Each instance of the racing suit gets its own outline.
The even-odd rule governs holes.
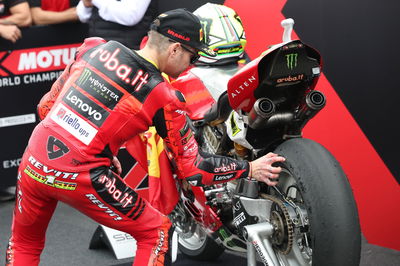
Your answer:
[[[137,240],[137,252],[133,265],[164,265],[168,260],[167,252],[170,221],[127,185],[121,177],[110,170],[112,159],[125,142],[138,134],[147,130],[151,125],[155,125],[160,136],[164,138],[167,148],[174,158],[179,178],[187,178],[193,185],[211,184],[247,176],[250,164],[228,158],[199,154],[197,144],[186,121],[184,113],[184,97],[166,82],[155,65],[141,57],[137,53],[114,41],[107,42],[99,38],[88,38],[78,50],[74,60],[65,70],[41,101],[38,107],[39,115],[43,119],[33,131],[18,171],[17,195],[12,226],[12,233],[7,251],[7,265],[38,265],[41,253],[44,247],[46,229],[59,200],[63,201],[103,225],[131,234]]]

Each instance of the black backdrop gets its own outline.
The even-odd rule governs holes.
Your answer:
[[[400,158],[399,154],[400,142],[398,135],[400,128],[399,118],[400,112],[398,105],[400,95],[399,90],[400,55],[398,46],[400,41],[398,13],[400,9],[400,4],[399,0],[367,1],[360,0],[352,1],[339,0],[331,1],[309,0],[305,1],[287,0],[285,7],[282,11],[286,17],[292,17],[296,18],[295,30],[301,39],[315,47],[321,52],[324,60],[324,73],[362,130],[379,154],[396,179],[400,184]]]

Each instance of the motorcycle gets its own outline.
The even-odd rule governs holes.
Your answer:
[[[282,167],[278,185],[271,187],[251,179],[241,179],[222,184],[200,187],[194,186],[185,180],[176,180],[179,194],[178,203],[169,216],[174,224],[180,252],[195,260],[215,260],[226,250],[247,253],[247,265],[256,265],[259,260],[265,265],[359,265],[361,245],[361,235],[356,204],[347,177],[337,161],[326,148],[312,140],[303,138],[302,131],[305,125],[325,106],[326,98],[323,93],[315,89],[321,70],[321,57],[318,51],[299,40],[291,40],[293,19],[282,20],[284,30],[282,43],[272,46],[260,56],[244,66],[194,67],[187,74],[202,81],[194,83],[187,79],[177,80],[174,84],[186,96],[191,93],[199,95],[192,104],[188,103],[188,112],[200,149],[205,152],[232,157],[243,160],[253,160],[271,151],[285,157],[286,161],[278,165]]]

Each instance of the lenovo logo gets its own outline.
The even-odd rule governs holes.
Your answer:
[[[63,99],[65,103],[66,103],[76,111],[83,116],[87,118],[96,125],[100,127],[108,116],[110,114],[105,109],[101,107],[93,101],[78,91],[71,87],[70,89],[65,95]]]

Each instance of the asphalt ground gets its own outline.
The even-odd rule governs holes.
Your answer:
[[[111,249],[105,247],[98,249],[89,249],[89,244],[98,224],[72,208],[60,202],[51,221],[47,232],[46,241],[46,246],[42,254],[40,266],[71,266],[75,265],[98,266],[127,266],[132,265],[134,258],[129,258],[118,260],[115,257]],[[360,266],[396,266],[400,265],[400,251],[385,248],[369,244],[365,240],[362,246],[361,261]],[[0,203],[0,265],[4,265],[5,257],[5,251],[10,231],[14,201],[5,201]],[[196,266],[227,265],[232,266],[247,265],[246,258],[242,255],[238,255],[231,252],[224,252],[219,259],[213,262],[199,262],[191,260],[178,253],[178,260],[172,265],[177,265],[181,266],[185,265]]]

